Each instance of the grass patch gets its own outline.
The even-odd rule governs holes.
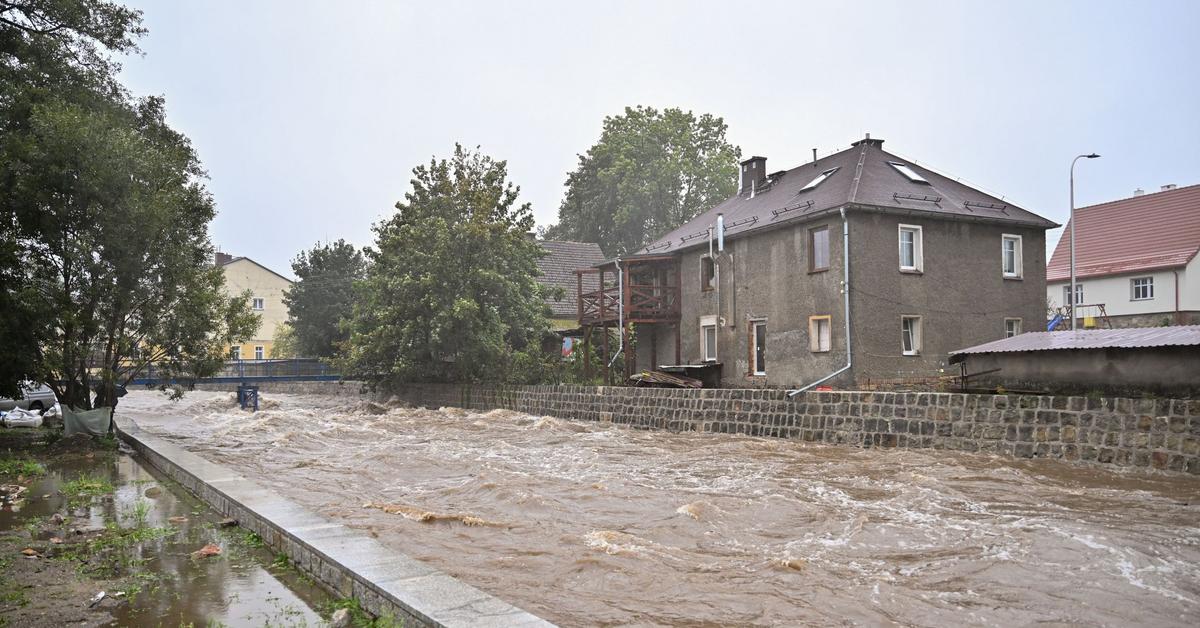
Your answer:
[[[63,494],[68,497],[69,502],[92,498],[113,493],[115,489],[110,481],[92,474],[84,474],[74,480],[63,483],[60,489]]]
[[[151,507],[148,501],[139,498],[134,505],[126,514],[132,522],[135,529],[145,528],[147,525],[148,517]]]
[[[34,460],[26,458],[9,458],[5,459],[0,459],[0,477],[11,478],[22,476],[27,478],[42,475],[46,473],[46,469],[44,465]]]
[[[343,598],[332,601],[327,605],[326,610],[329,614],[341,609],[347,609],[350,614],[352,625],[358,628],[401,628],[405,623],[390,615],[385,615],[377,618],[373,617],[362,608],[358,600],[354,598]]]

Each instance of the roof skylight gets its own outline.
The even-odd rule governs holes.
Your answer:
[[[917,173],[906,164],[898,162],[888,162],[890,165],[912,182],[916,183],[929,184],[927,180]]]
[[[800,190],[800,192],[808,191],[817,187],[841,167],[834,167],[823,172],[816,177]]]

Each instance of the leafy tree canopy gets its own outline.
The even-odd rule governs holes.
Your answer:
[[[349,334],[342,322],[351,316],[354,297],[353,282],[363,278],[366,266],[363,254],[352,245],[340,239],[334,243],[318,244],[308,251],[302,252],[292,261],[292,269],[298,279],[283,299],[288,308],[292,344],[290,350],[303,357],[329,358],[335,355],[339,346],[348,339]]]
[[[517,204],[519,188],[507,180],[506,163],[456,145],[453,156],[413,168],[412,188],[391,217],[374,226],[376,245],[365,251],[370,263],[364,280],[358,283],[346,361],[347,370],[370,381],[392,378],[410,381],[519,381],[536,378],[543,363],[539,343],[548,329],[536,262],[545,251],[527,235],[534,223],[529,204]]]
[[[740,149],[730,144],[725,137],[727,127],[721,118],[706,114],[699,115],[672,108],[661,110],[641,106],[625,109],[624,114],[605,118],[600,140],[579,158],[578,169],[568,174],[566,194],[559,211],[559,222],[546,232],[546,237],[598,243],[606,255],[613,256],[635,251],[652,239],[680,225],[735,193]]]
[[[259,321],[248,309],[248,295],[224,296],[222,272],[214,266],[207,228],[216,211],[203,182],[205,174],[188,139],[167,126],[162,98],[131,99],[118,82],[110,53],[131,51],[142,32],[140,13],[103,0],[0,0],[0,237],[0,271],[15,297],[1,313],[0,337],[19,336],[5,351],[21,357],[2,367],[0,386],[7,393],[19,378],[50,382],[62,402],[85,409],[95,404],[112,405],[116,386],[127,383],[153,360],[166,372],[201,375],[217,368],[229,340],[252,335]],[[27,333],[14,334],[24,322],[32,323]]]

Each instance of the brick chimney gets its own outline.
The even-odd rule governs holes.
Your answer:
[[[759,156],[754,156],[741,161],[739,194],[750,192],[762,187],[766,180],[767,176],[765,163],[767,158]]]
[[[863,139],[851,143],[851,145],[856,147],[865,144],[873,145],[878,148],[882,147],[884,140],[877,138],[871,138],[870,133],[866,133]]]
[[[220,251],[216,251],[214,257],[214,262],[215,266],[222,266],[229,263],[233,260],[233,256],[229,254]]]

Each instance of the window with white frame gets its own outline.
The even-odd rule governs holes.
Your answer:
[[[920,226],[900,224],[899,229],[899,266],[902,271],[921,271],[923,267],[922,230]]]
[[[800,190],[801,193],[815,188],[818,186],[839,169],[838,166],[824,171],[813,179]]]
[[[1004,322],[1005,324],[1005,337],[1007,338],[1016,336],[1022,333],[1022,319],[1018,318],[1006,318]]]
[[[1002,264],[1003,276],[1007,278],[1020,278],[1022,275],[1022,237],[1018,235],[1003,234],[1002,239]]]
[[[1153,277],[1131,278],[1131,300],[1150,300],[1154,298],[1154,292]]]
[[[1083,284],[1076,282],[1075,301],[1071,301],[1070,284],[1063,286],[1063,305],[1066,306],[1083,303],[1084,297]]]
[[[809,323],[810,352],[829,352],[831,348],[831,318],[828,314],[818,316],[809,316]]]
[[[256,345],[254,349],[255,360],[263,360],[265,356],[265,350],[264,346],[260,345]]]
[[[908,165],[900,162],[887,162],[910,181],[915,183],[930,184],[927,180],[919,174]]]
[[[828,270],[830,266],[830,254],[829,231],[828,226],[822,226],[809,230],[809,243],[810,247],[809,266],[810,272],[814,272]]]
[[[703,316],[700,321],[702,356],[703,360],[707,362],[715,362],[717,359],[717,322],[715,316]]]
[[[258,311],[264,311],[265,299],[261,297],[252,297],[252,309]]]
[[[751,343],[752,373],[755,375],[766,375],[766,367],[765,363],[766,355],[766,342],[767,320],[755,320],[751,322]]]
[[[921,348],[921,317],[917,316],[902,316],[901,322],[902,332],[902,354],[910,356],[915,355],[919,355]]]
[[[240,360],[241,358],[240,352],[241,348],[240,345],[232,345],[230,348],[230,360]]]

